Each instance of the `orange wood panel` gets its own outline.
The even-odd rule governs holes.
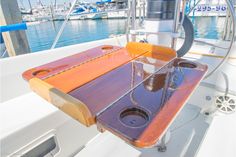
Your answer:
[[[73,55],[54,61],[47,64],[36,67],[26,71],[26,72],[23,73],[23,78],[27,80],[32,79],[30,78],[36,77],[42,79],[43,79],[51,75],[53,75],[77,65],[92,59],[115,51],[121,48],[121,47],[116,46],[104,45],[103,46],[99,46],[85,51],[77,54]]]
[[[149,63],[146,57],[141,56],[133,61],[118,68],[80,87],[68,93],[70,95],[86,104],[94,118],[97,115],[109,106],[116,100],[140,83],[144,80],[152,74],[146,70],[153,69],[150,71],[156,71],[165,66],[169,62],[162,62],[164,61],[154,59],[155,62]],[[146,66],[150,69],[145,69]]]
[[[166,47],[162,46],[159,46],[146,43],[129,42],[126,46],[127,50],[131,53],[134,53],[138,51],[145,51],[149,52],[147,53],[143,56],[151,57],[160,60],[165,61],[169,61],[173,58],[176,57],[176,51],[171,48]]]
[[[64,72],[62,72],[54,76],[45,79],[46,82],[52,85],[62,91],[66,93],[67,93],[87,83],[92,80],[93,80],[106,73],[126,63],[127,63],[145,53],[147,53],[145,51],[141,51],[137,53],[134,54],[130,53],[125,49],[120,49],[115,52],[110,54],[105,55],[94,60],[78,66]]]

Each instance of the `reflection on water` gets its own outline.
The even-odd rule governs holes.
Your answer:
[[[126,19],[113,19],[111,20],[83,20],[69,21],[66,26],[62,35],[56,47],[60,47],[70,45],[91,41],[95,40],[108,38],[112,34],[125,34],[125,25]],[[44,22],[37,25],[33,25],[28,27],[27,31],[27,35],[30,45],[32,53],[33,52],[49,49],[51,46],[59,29],[63,22],[64,21],[56,21],[54,22]],[[196,17],[192,19],[195,29],[195,37],[215,39],[221,39],[223,30],[222,30],[224,23],[224,18],[208,17]]]
[[[196,17],[198,18],[194,17],[196,18],[190,18],[192,21],[194,26],[195,32],[195,38],[200,38],[217,39],[222,39],[223,37],[223,30],[225,19],[224,17]]]
[[[56,47],[58,47],[76,44],[95,40],[108,38],[110,34],[123,34],[125,31],[125,20],[120,19],[122,20],[85,20],[69,21],[66,26],[58,42]],[[31,50],[32,52],[49,49],[51,46],[59,29],[63,22],[64,21],[56,21],[54,22],[44,22],[37,25],[29,26],[26,32],[27,32],[27,36],[30,44]]]

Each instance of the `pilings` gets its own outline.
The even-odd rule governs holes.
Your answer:
[[[26,34],[24,30],[22,30],[18,31],[6,32],[2,33],[5,45],[6,45],[7,51],[9,56],[15,56],[17,55],[29,53],[30,51]],[[13,24],[22,23],[22,19],[20,11],[18,5],[17,0],[0,0],[0,24],[1,26]]]

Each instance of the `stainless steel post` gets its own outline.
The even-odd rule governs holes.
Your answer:
[[[144,22],[144,27],[147,32],[154,33],[150,35],[149,35],[147,39],[149,43],[161,45],[171,47],[172,39],[171,33],[176,31],[177,30],[178,20],[178,16],[176,12],[178,11],[179,13],[179,5],[181,5],[177,3],[181,1],[179,0],[147,0],[147,14],[146,18]],[[158,32],[164,32],[162,33],[157,35]]]
[[[179,20],[180,12],[180,8],[181,0],[176,0],[175,5],[175,11],[174,18],[173,29],[173,33],[177,33],[178,32]],[[176,48],[177,38],[172,38],[171,47],[171,48],[175,49]],[[182,17],[182,21],[183,19],[185,17]],[[183,13],[182,13],[183,15],[185,14]],[[183,5],[182,7],[184,7]]]
[[[131,3],[131,29],[134,30],[136,29],[136,0],[132,0]],[[132,41],[136,41],[136,35],[132,34],[131,39]]]

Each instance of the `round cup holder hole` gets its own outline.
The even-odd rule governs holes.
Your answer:
[[[139,108],[133,107],[132,108],[128,108],[124,110],[120,113],[120,117],[119,117],[121,122],[125,125],[129,127],[140,127],[146,125],[149,120],[149,116],[147,112]]]
[[[197,66],[195,63],[186,61],[181,61],[183,62],[179,62],[178,65],[179,67],[192,68],[196,68]]]
[[[50,72],[51,71],[46,69],[42,69],[40,70],[34,71],[32,74],[35,76],[45,75],[46,74]]]
[[[101,49],[106,51],[109,50],[113,49],[113,46],[103,46]]]

